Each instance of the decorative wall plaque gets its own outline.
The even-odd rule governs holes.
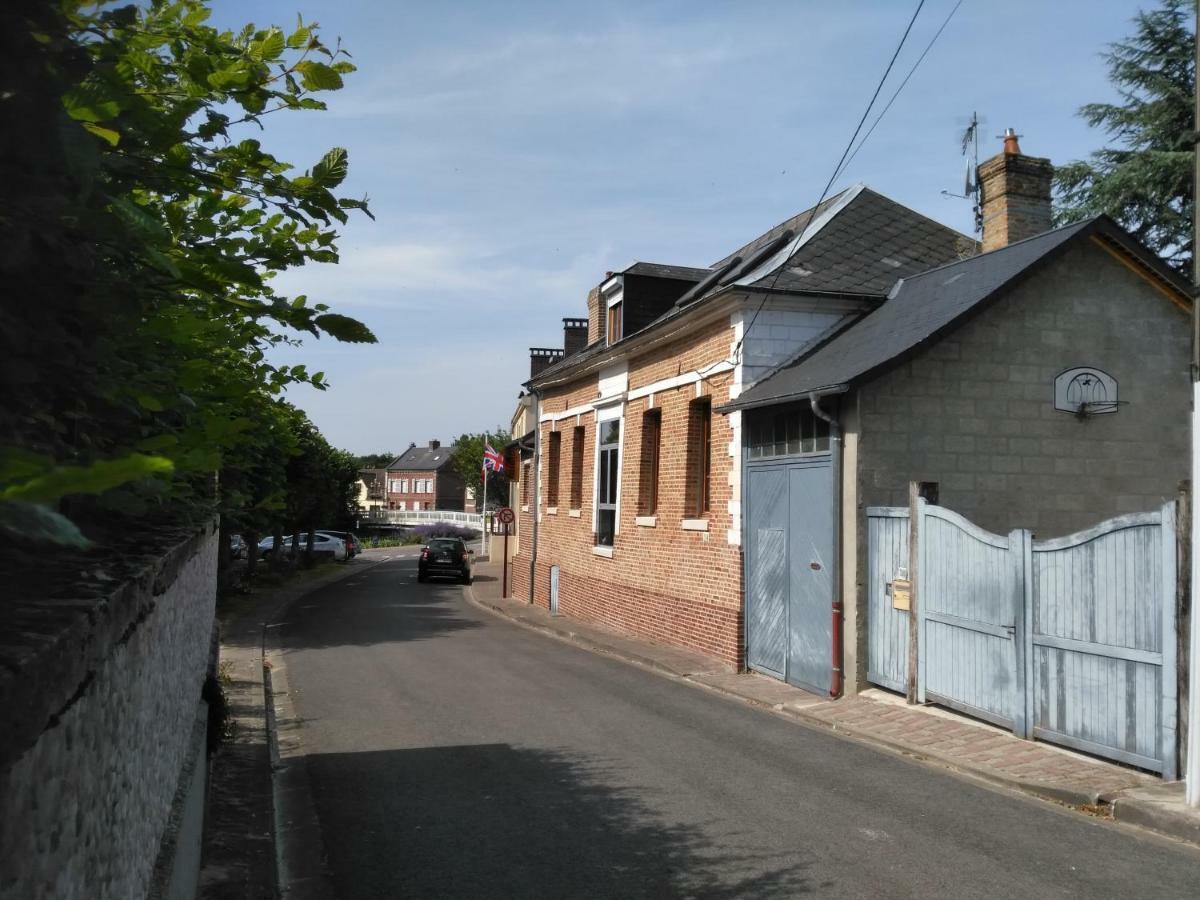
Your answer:
[[[1091,367],[1079,367],[1065,370],[1056,377],[1054,384],[1054,401],[1055,409],[1083,416],[1117,412],[1118,402],[1118,383],[1115,378],[1099,369]]]

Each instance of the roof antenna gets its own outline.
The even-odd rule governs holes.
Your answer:
[[[960,139],[962,155],[965,159],[965,170],[962,194],[947,190],[941,191],[942,195],[972,200],[976,234],[981,234],[982,229],[981,192],[978,176],[979,160],[979,132],[982,122],[974,111]]]

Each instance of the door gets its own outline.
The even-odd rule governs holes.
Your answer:
[[[833,471],[830,456],[823,455],[783,464],[746,466],[746,659],[749,667],[823,695],[830,690],[832,671],[832,604],[836,581],[833,524]]]

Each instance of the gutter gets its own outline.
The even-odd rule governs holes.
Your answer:
[[[529,604],[534,605],[536,590],[536,569],[540,512],[540,503],[538,491],[540,479],[540,440],[541,428],[539,419],[540,415],[540,393],[535,388],[529,388],[529,396],[531,397],[532,419],[535,425],[534,433],[533,460],[531,471],[532,481],[532,535],[530,561],[529,592]]]
[[[813,412],[820,418],[832,424],[837,424],[814,404],[822,398],[843,394],[850,390],[851,384],[842,383],[818,388],[763,398],[752,399],[745,401],[735,400],[716,408],[715,411],[725,415],[729,413],[806,400],[813,404]]]

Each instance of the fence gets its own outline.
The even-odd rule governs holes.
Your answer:
[[[1005,536],[984,531],[953,511],[919,502],[919,559],[913,586],[918,635],[917,698],[934,701],[1011,728],[1022,737],[1039,738],[1158,771],[1173,780],[1176,769],[1175,507],[1172,502],[1153,512],[1121,516],[1070,536],[1037,542],[1028,530],[1018,529]],[[909,613],[893,604],[890,584],[909,569],[909,511],[900,507],[868,509],[868,678],[884,686],[904,691],[908,678]]]
[[[483,514],[457,511],[372,509],[367,511],[362,520],[365,524],[386,525],[412,525],[445,522],[479,529],[483,527]]]

